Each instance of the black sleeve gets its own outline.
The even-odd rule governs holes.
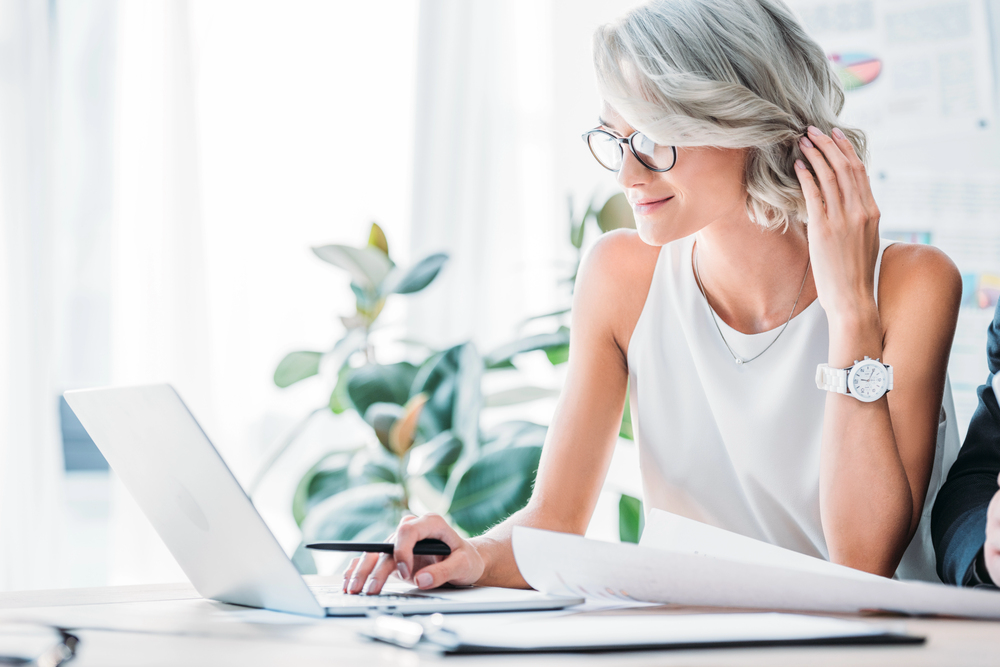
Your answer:
[[[1000,473],[1000,408],[991,385],[992,378],[1000,369],[1000,305],[999,303],[988,331],[987,354],[990,373],[986,383],[978,388],[979,403],[973,417],[964,443],[958,456],[936,498],[932,514],[932,537],[936,554],[938,575],[944,583],[963,585],[971,583],[973,565],[977,554],[984,544],[987,508],[998,488],[997,478]]]

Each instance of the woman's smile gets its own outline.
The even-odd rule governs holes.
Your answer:
[[[649,198],[638,200],[632,204],[634,211],[636,215],[645,216],[650,214],[667,202],[673,199],[673,196],[667,196],[669,197],[657,199]]]

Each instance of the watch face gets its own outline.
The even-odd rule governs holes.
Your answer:
[[[879,399],[886,393],[888,382],[888,373],[881,363],[871,360],[866,360],[855,365],[850,374],[848,381],[850,392],[858,399],[865,402],[872,402]]]

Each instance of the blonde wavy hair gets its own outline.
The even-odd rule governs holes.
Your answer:
[[[780,0],[655,0],[598,29],[592,42],[600,95],[633,127],[661,145],[749,148],[745,168],[746,206],[750,219],[769,229],[786,228],[791,221],[807,222],[805,203],[794,169],[794,161],[802,156],[797,141],[811,124],[828,133],[836,125],[844,132],[863,161],[867,161],[866,137],[860,130],[841,126],[836,121],[845,101],[840,80],[819,45],[806,32],[789,8]]]

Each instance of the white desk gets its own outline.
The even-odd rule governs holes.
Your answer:
[[[315,620],[287,615],[257,612],[201,599],[188,584],[0,593],[0,619],[34,620],[73,627],[92,628],[74,631],[82,639],[73,667],[101,666],[188,665],[324,665],[377,667],[387,665],[411,667],[442,663],[456,667],[468,665],[615,665],[758,665],[762,666],[891,665],[1000,665],[1000,623],[936,619],[867,618],[866,622],[890,624],[929,638],[924,646],[750,649],[516,656],[435,657],[361,639],[353,631],[364,620]],[[693,609],[648,608],[643,610],[609,611],[600,613],[677,613]],[[311,583],[329,585],[331,581],[313,577]]]

